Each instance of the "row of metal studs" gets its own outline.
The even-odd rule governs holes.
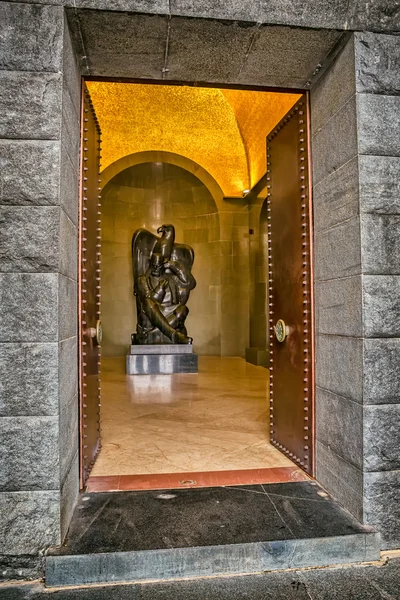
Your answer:
[[[100,301],[101,297],[100,290],[101,241],[101,195],[99,192],[97,200],[96,252],[96,321],[100,316]],[[101,159],[101,149],[100,128],[88,90],[85,90],[84,124],[83,149],[83,159],[84,165],[88,158],[85,154],[88,150],[84,145],[90,140],[84,135],[88,133],[88,129],[85,125],[89,120],[86,115],[91,112],[97,131],[99,138],[99,143],[97,149],[99,153],[99,159]],[[83,183],[82,206],[83,211],[82,222],[82,253],[86,252],[85,242],[87,241],[85,234],[87,230],[86,224],[87,218],[85,215],[87,208],[84,204],[88,199],[85,193],[87,190],[86,183],[88,179],[86,175],[88,168],[83,165]],[[98,354],[98,395],[100,401],[101,398],[100,364],[101,358],[101,352],[99,347]],[[89,473],[93,466],[96,456],[85,466],[85,470]],[[82,284],[86,283],[86,268],[82,264]],[[82,307],[82,326],[87,326],[85,319],[86,310]],[[82,367],[82,373],[84,379],[87,375],[85,371],[86,364],[83,358]],[[87,300],[83,297],[87,290],[82,287],[82,304],[86,304]],[[87,407],[85,400],[87,396],[84,390],[83,395],[83,410]],[[84,465],[89,456],[84,454],[83,459]],[[99,416],[98,427],[99,435],[101,430]],[[82,262],[84,263],[88,260],[82,255]],[[83,412],[83,421],[88,416]],[[87,346],[87,342],[82,340],[83,346]],[[87,425],[83,422],[83,429],[87,429]],[[83,450],[87,449],[87,445],[83,443]],[[87,384],[83,382],[83,388],[87,388]],[[83,433],[83,438],[86,439],[87,435]],[[84,358],[87,352],[82,352]],[[101,187],[98,187],[98,191],[101,192]],[[97,183],[101,183],[100,177]],[[99,401],[99,408],[102,403]],[[100,170],[97,175],[100,176]]]
[[[305,150],[307,143],[304,118],[299,118],[299,133],[300,153],[300,157],[301,183],[302,232],[303,274],[303,324],[306,328],[309,323],[307,318],[308,310],[307,306],[308,302],[307,297],[308,293],[307,286],[309,278],[306,259],[308,255],[306,250],[307,242],[307,206],[306,202],[307,178],[306,167],[307,163]],[[267,180],[268,246],[269,278],[269,302],[270,360],[270,414],[271,424],[270,431],[271,437],[275,432],[273,418],[273,387],[274,381],[273,362],[273,350],[274,344],[272,340],[274,335],[273,302],[273,284],[271,232],[271,195],[270,188],[271,158],[267,153]],[[308,375],[309,347],[304,349],[304,393],[307,394],[304,399],[305,404],[304,427],[305,432],[304,440],[308,441],[309,437],[308,432],[309,427],[308,418],[309,405],[308,386]],[[268,137],[268,142],[272,141],[289,120],[298,112],[301,117],[304,112],[303,107],[304,103],[300,102],[279,124]],[[270,440],[274,445],[303,467],[309,468],[309,455],[305,454],[303,461],[281,443]],[[304,329],[304,342],[307,347],[310,341],[308,330]],[[307,443],[304,447],[306,453],[309,447]]]

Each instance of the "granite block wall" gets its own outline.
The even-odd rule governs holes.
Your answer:
[[[0,21],[3,33],[0,49],[0,303],[2,308],[0,319],[0,432],[0,555],[34,554],[43,547],[59,543],[66,529],[78,483],[67,491],[67,482],[77,456],[77,406],[72,407],[77,398],[76,314],[77,248],[77,201],[79,126],[80,76],[75,63],[62,7],[1,2]],[[75,161],[74,175],[60,184],[64,159],[63,148]],[[77,114],[71,114],[70,103],[75,103]]]

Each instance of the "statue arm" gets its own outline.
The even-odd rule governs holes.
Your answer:
[[[183,284],[191,290],[195,287],[196,283],[194,278],[190,270],[184,263],[177,260],[172,260],[174,261],[169,261],[165,263],[164,267],[170,269],[172,273],[176,275]]]
[[[146,275],[145,275],[138,278],[138,293],[139,297],[144,298],[149,298],[157,302],[162,302],[165,295],[165,290],[166,284],[165,280],[161,280],[154,290],[150,286]]]

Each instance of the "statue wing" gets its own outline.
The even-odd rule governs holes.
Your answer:
[[[171,255],[171,260],[177,260],[181,262],[191,269],[194,261],[194,250],[188,245],[184,244],[174,243]]]
[[[137,293],[137,279],[146,273],[150,263],[150,259],[155,245],[158,239],[158,237],[146,229],[141,228],[135,231],[132,237],[132,261],[134,285],[134,292]]]

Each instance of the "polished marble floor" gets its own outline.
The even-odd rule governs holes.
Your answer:
[[[94,467],[89,482],[98,477],[119,476],[118,487],[125,475],[170,474],[178,473],[190,477],[190,473],[245,470],[282,469],[293,476],[288,479],[296,479],[297,469],[294,464],[269,443],[268,412],[268,370],[246,363],[244,359],[233,357],[199,357],[199,373],[155,376],[125,376],[125,358],[107,358],[102,360],[102,448]]]

